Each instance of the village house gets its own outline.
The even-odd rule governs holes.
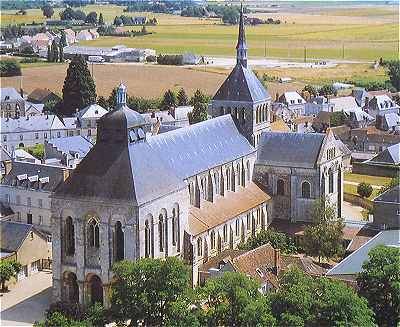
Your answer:
[[[369,101],[365,103],[365,107],[364,108],[369,114],[375,118],[379,115],[383,116],[383,115],[391,113],[399,114],[400,112],[400,107],[387,95],[377,95],[372,97]]]
[[[377,228],[385,230],[386,229],[400,229],[400,185],[396,185],[391,188],[387,190],[374,199],[373,216],[373,223]]]
[[[61,99],[60,97],[48,89],[39,88],[35,88],[27,97],[27,101],[28,101],[33,104],[43,104],[49,101],[59,102]]]
[[[18,222],[22,222],[28,224],[32,224],[51,238],[51,214],[50,197],[56,187],[68,177],[70,170],[65,167],[48,165],[35,162],[19,161],[13,159],[9,170],[3,177],[0,183],[1,195],[1,201],[3,205],[11,209],[14,213],[12,220]]]
[[[8,221],[0,221],[0,260],[14,260],[22,265],[22,269],[18,274],[16,280],[18,281],[28,277],[40,271],[43,266],[47,266],[52,257],[51,246],[44,235],[29,224],[20,223]]]
[[[12,119],[21,117],[25,116],[25,101],[21,95],[13,88],[0,88],[1,108],[1,118],[12,118]]]

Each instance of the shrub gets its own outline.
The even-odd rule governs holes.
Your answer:
[[[183,65],[183,56],[181,55],[163,55],[161,54],[157,56],[157,63],[163,65]]]
[[[373,191],[373,189],[371,185],[367,183],[361,182],[357,187],[357,192],[361,197],[366,198],[370,197]]]
[[[41,60],[39,58],[35,57],[28,57],[23,59],[19,62],[22,64],[23,62],[23,64],[27,64],[41,62]]]
[[[15,60],[3,60],[5,61],[0,61],[0,76],[3,77],[21,76],[21,68],[19,63]]]
[[[151,56],[147,56],[146,59],[147,62],[155,62],[157,61],[157,57],[156,56],[150,55]]]

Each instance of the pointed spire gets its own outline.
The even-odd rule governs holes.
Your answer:
[[[238,41],[236,46],[237,54],[237,64],[241,64],[242,66],[247,68],[247,48],[248,50],[246,43],[245,31],[243,13],[243,6],[241,2],[240,18],[239,21],[239,28]]]
[[[120,109],[126,105],[126,86],[121,82],[117,90],[117,109]]]

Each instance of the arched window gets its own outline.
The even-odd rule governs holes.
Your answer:
[[[145,240],[145,258],[150,257],[150,229],[148,220],[146,220],[145,223],[145,236],[144,234]]]
[[[307,199],[311,197],[311,186],[309,182],[305,181],[302,184],[302,198],[307,198]]]
[[[211,231],[210,239],[211,241],[211,249],[214,249],[215,247],[215,232],[213,231]]]
[[[238,236],[239,236],[240,224],[240,222],[238,218],[235,223],[235,235]]]
[[[177,250],[179,251],[179,209],[178,204],[175,204],[174,208],[172,210],[172,242],[173,246],[177,246]]]
[[[284,180],[280,179],[277,182],[277,195],[279,195],[284,196],[285,194],[285,184]]]
[[[250,167],[250,163],[248,160],[246,163],[247,177],[247,181],[250,181],[251,173]]]
[[[240,163],[237,163],[237,167],[235,168],[237,168],[236,177],[236,185],[240,186],[241,184],[241,170]]]
[[[160,252],[163,252],[164,250],[165,235],[164,232],[164,218],[162,214],[160,214],[159,217],[159,227],[158,225],[159,233],[159,248]]]
[[[70,256],[74,255],[75,251],[75,244],[74,227],[73,222],[71,217],[67,217],[66,219],[65,228],[66,251],[66,255]]]
[[[100,248],[99,247],[99,226],[97,220],[96,220],[93,218],[88,221],[88,243],[90,247]]]
[[[202,256],[202,239],[200,236],[197,241],[197,256]]]
[[[241,119],[244,124],[245,121],[245,108],[242,108],[241,111]]]
[[[116,225],[115,226],[115,242],[116,250],[115,248],[116,261],[120,261],[124,259],[124,232],[122,228],[122,225],[120,221],[117,221]]]
[[[214,172],[214,176],[215,192],[216,194],[220,194],[220,182],[219,175],[218,171],[216,171]]]
[[[333,193],[334,191],[334,178],[332,169],[330,168],[328,172],[329,176],[329,193]]]
[[[231,190],[231,171],[229,167],[228,167],[226,171],[227,183],[227,190]]]

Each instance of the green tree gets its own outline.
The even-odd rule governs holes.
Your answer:
[[[182,309],[188,316],[191,312],[189,309],[188,292],[190,289],[189,269],[184,265],[182,261],[174,257],[169,257],[164,260],[158,259],[143,258],[135,262],[127,261],[121,261],[114,265],[113,269],[115,282],[111,286],[111,310],[113,317],[116,321],[127,321],[129,318],[134,326],[137,322],[142,322],[147,326],[160,326],[164,325],[174,317],[182,315]]]
[[[379,326],[388,327],[397,327],[400,323],[400,252],[399,248],[380,245],[369,252],[369,260],[365,262],[362,267],[363,269],[357,278],[357,282],[359,290],[359,294],[367,299],[370,307],[375,313],[377,322]]]
[[[319,95],[324,96],[332,96],[332,95],[336,96],[337,94],[337,90],[330,84],[329,84],[322,86],[319,90]]]
[[[105,109],[108,109],[109,105],[107,100],[102,96],[99,96],[97,99],[97,104]]]
[[[44,16],[47,18],[51,18],[52,17],[54,13],[54,9],[50,6],[52,5],[47,4],[45,5],[41,8],[43,15]]]
[[[97,13],[93,11],[89,13],[86,17],[86,18],[85,22],[89,24],[96,25],[97,23]]]
[[[197,89],[192,97],[190,101],[190,104],[194,106],[197,103],[203,103],[208,104],[210,97],[206,96],[201,90]]]
[[[94,325],[88,320],[76,320],[69,318],[68,318],[61,313],[59,312],[54,312],[46,318],[46,320],[42,322],[35,323],[33,327],[61,327],[59,326],[68,327],[93,327]]]
[[[263,245],[268,243],[276,249],[280,249],[284,253],[289,254],[297,252],[296,247],[292,238],[283,233],[268,229],[269,230],[264,230],[259,233],[255,236],[248,239],[246,243],[239,245],[239,248],[245,250],[251,250],[259,247]]]
[[[235,8],[231,7],[227,7],[226,10],[224,10],[222,18],[223,23],[226,24],[233,25],[238,24],[239,20],[239,11]]]
[[[6,289],[5,283],[13,277],[15,277],[21,269],[21,264],[18,263],[14,261],[13,261],[4,260],[0,261],[0,280],[2,292],[3,291],[7,290]]]
[[[366,198],[370,197],[373,191],[373,189],[371,185],[367,183],[363,182],[362,182],[358,184],[357,188],[357,192],[361,197]]]
[[[387,72],[389,76],[389,80],[393,87],[398,91],[400,91],[400,60],[392,60],[394,61],[389,61],[386,66],[387,68]]]
[[[171,90],[169,88],[164,94],[163,98],[162,105],[164,109],[168,109],[176,106],[177,102],[176,94]]]
[[[44,158],[44,145],[42,144],[37,144],[32,146],[26,147],[23,149],[33,156],[41,160],[45,159]]]
[[[3,77],[21,76],[21,67],[19,63],[15,60],[1,60],[0,63],[0,76]]]
[[[363,298],[358,296],[356,292],[344,283],[328,278],[323,277],[319,278],[311,277],[296,269],[292,269],[284,273],[280,280],[280,288],[274,293],[269,293],[268,297],[271,303],[272,313],[278,322],[278,326],[308,326],[312,327],[323,326],[376,326],[374,320],[372,310],[368,308],[367,301]]]
[[[104,20],[103,15],[102,13],[99,14],[98,25],[103,26],[105,24]]]
[[[345,122],[346,118],[345,114],[341,111],[337,111],[339,112],[333,112],[330,117],[330,123],[331,127],[334,127],[343,125]]]
[[[331,258],[338,255],[342,255],[344,251],[342,241],[344,224],[342,218],[336,218],[336,210],[333,204],[332,206],[327,198],[321,198],[316,200],[313,207],[311,216],[312,218],[313,224],[305,228],[303,246],[306,254],[311,256],[318,257],[320,263],[322,258]]]
[[[205,304],[205,319],[208,326],[275,326],[275,320],[270,311],[270,306],[266,298],[258,290],[260,286],[256,281],[243,274],[232,272],[225,272],[222,276],[214,278],[208,279],[205,286],[198,289],[200,301]]]
[[[313,86],[309,84],[307,85],[305,85],[302,90],[304,92],[308,92],[311,96],[315,96],[314,97],[318,95],[318,93],[317,89]]]
[[[205,103],[197,103],[197,101],[194,105],[193,110],[188,114],[189,122],[191,125],[203,121],[207,120],[207,104]]]
[[[72,116],[75,112],[76,109],[81,109],[96,102],[96,87],[85,60],[82,56],[74,56],[71,61],[67,70],[67,75],[64,82],[63,91],[63,101],[61,114],[65,116]]]
[[[187,95],[184,89],[182,88],[178,91],[177,98],[178,106],[186,106],[188,104],[189,100]]]
[[[116,109],[117,103],[117,89],[115,86],[112,91],[110,95],[107,100],[108,105],[106,106],[111,109]],[[127,97],[128,99],[128,94]]]
[[[64,47],[68,45],[67,42],[66,35],[64,31],[62,29],[61,34],[59,45],[61,48],[61,46]]]
[[[58,62],[59,57],[59,53],[57,44],[55,40],[53,40],[51,46],[51,52],[52,62]]]

